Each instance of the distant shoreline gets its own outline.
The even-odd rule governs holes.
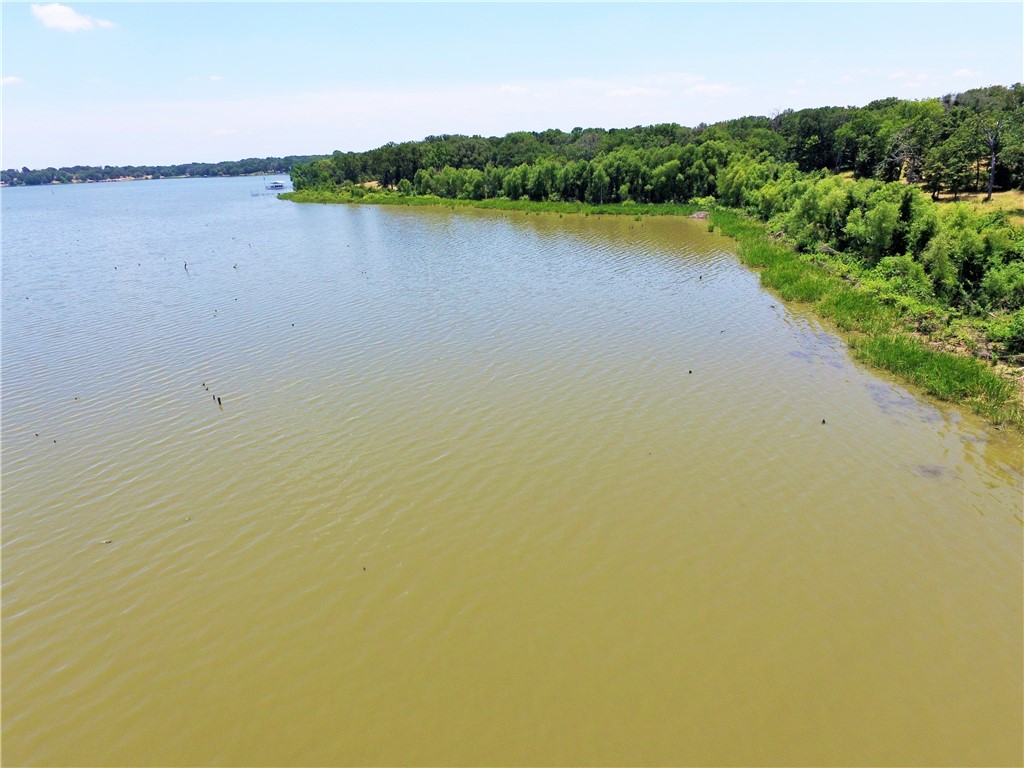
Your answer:
[[[167,164],[113,165],[90,166],[82,165],[33,169],[25,167],[0,170],[0,184],[4,187],[29,186],[48,186],[56,184],[74,184],[184,178],[220,178],[289,175],[296,165],[322,159],[321,155],[307,156],[292,155],[283,157],[248,158],[210,163],[200,162]]]
[[[97,184],[141,181],[228,178],[248,178],[278,176],[287,176],[289,172],[268,172],[264,173],[257,173],[226,175],[194,176],[189,175],[169,176],[154,176],[150,175],[137,177],[125,176],[107,179],[74,179],[67,181],[56,180],[41,184],[9,184],[5,182],[0,183],[0,187],[5,188],[35,187]]]

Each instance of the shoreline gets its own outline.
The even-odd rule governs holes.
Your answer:
[[[964,406],[989,420],[996,429],[1009,425],[1024,434],[1024,369],[984,362],[983,358],[914,327],[896,308],[836,269],[816,253],[799,254],[782,239],[770,235],[762,224],[733,209],[691,204],[644,204],[628,203],[597,205],[574,202],[539,202],[493,198],[482,200],[452,199],[429,196],[403,196],[392,192],[368,193],[359,197],[319,190],[279,193],[278,199],[299,203],[388,205],[494,209],[538,213],[597,215],[675,216],[706,220],[709,230],[717,229],[737,242],[737,256],[741,263],[759,273],[761,284],[784,300],[805,305],[836,326],[855,359],[891,374],[932,398]]]

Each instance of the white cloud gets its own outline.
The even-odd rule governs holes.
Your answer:
[[[505,84],[500,87],[500,92],[506,93],[510,93],[519,94],[524,93],[528,90],[524,86],[513,84]]]
[[[223,76],[214,74],[209,76],[209,80],[212,81],[221,81],[224,79]]]
[[[14,85],[24,83],[24,79],[20,77],[16,76],[4,76],[0,81],[3,85]]]
[[[891,72],[888,76],[888,80],[898,80],[907,78],[907,73],[903,70],[897,70],[899,71]]]
[[[847,84],[855,82],[855,78],[848,74],[847,74],[840,77],[838,81],[839,84]]]
[[[981,76],[981,70],[974,70],[966,68],[956,69],[952,74],[952,77],[957,78],[976,78]]]
[[[215,136],[228,136],[238,134],[240,130],[233,128],[220,128],[213,131],[212,134]]]
[[[105,20],[93,18],[79,13],[70,7],[57,3],[43,5],[32,3],[31,8],[32,14],[48,28],[69,32],[86,31],[98,28],[111,28],[116,26],[113,22]]]

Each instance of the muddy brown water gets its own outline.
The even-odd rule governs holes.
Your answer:
[[[2,757],[6,765],[367,764],[1011,764],[1022,753],[1022,441],[853,363],[841,340],[813,318],[764,291],[734,255],[732,242],[691,221],[292,204],[250,194],[253,180],[226,178],[3,190]]]

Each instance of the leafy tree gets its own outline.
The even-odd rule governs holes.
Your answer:
[[[611,199],[610,198],[611,180],[602,163],[596,161],[592,167],[592,171],[587,190],[587,202],[600,205]]]

